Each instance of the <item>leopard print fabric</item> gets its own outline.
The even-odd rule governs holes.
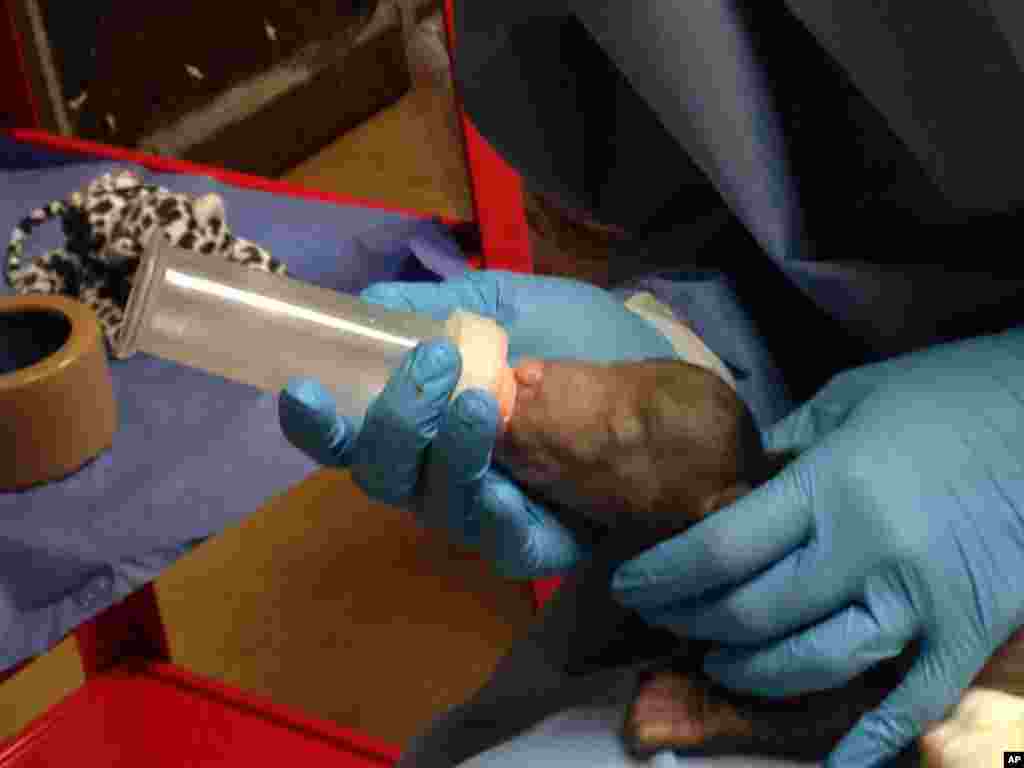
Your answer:
[[[236,262],[255,269],[286,277],[286,267],[256,243],[234,236],[226,224],[223,200],[216,193],[195,198],[154,185],[146,185],[136,173],[125,170],[105,174],[89,184],[84,193],[77,192],[65,201],[55,201],[33,211],[14,228],[8,247],[5,274],[8,283],[17,294],[63,294],[80,300],[94,310],[110,346],[116,344],[134,275],[152,237],[159,231],[175,246]],[[67,246],[26,260],[24,256],[25,243],[36,226],[60,217]]]

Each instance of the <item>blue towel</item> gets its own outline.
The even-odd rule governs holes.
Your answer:
[[[0,671],[50,648],[75,627],[155,577],[198,542],[243,519],[267,499],[303,479],[316,466],[286,442],[279,428],[275,395],[142,354],[128,361],[110,361],[120,424],[111,448],[67,479],[16,493],[0,493]],[[320,202],[231,187],[207,177],[156,173],[133,167],[147,180],[190,195],[218,192],[225,200],[229,224],[238,235],[258,242],[287,264],[292,277],[352,293],[380,280],[439,280],[466,269],[463,257],[442,224],[394,213]],[[13,226],[31,209],[54,198],[64,198],[96,176],[124,165],[39,150],[0,136],[0,221]],[[6,371],[40,351],[52,334],[20,332],[10,322],[0,325],[0,371]],[[63,245],[59,224],[42,227],[27,245],[26,256]]]
[[[66,479],[19,493],[0,493],[0,671],[49,648],[83,622],[151,580],[200,541],[243,519],[271,496],[302,480],[316,466],[286,442],[278,425],[276,396],[166,361],[141,355],[126,361],[110,361],[120,420],[112,448]],[[465,259],[445,227],[432,221],[363,208],[343,206],[231,187],[209,178],[152,173],[134,168],[149,182],[194,195],[217,191],[226,201],[228,223],[238,235],[262,244],[287,265],[292,277],[353,294],[378,280],[444,280],[466,269]],[[647,276],[615,289],[624,298],[638,290],[648,291],[678,312],[732,369],[740,392],[763,427],[772,423],[793,407],[781,375],[726,277],[716,272],[678,272]],[[15,223],[31,208],[68,194],[104,172],[125,166],[39,151],[0,136],[0,198],[0,221]],[[44,351],[53,334],[0,322],[0,373]],[[62,245],[60,227],[40,227],[26,248],[26,256]]]

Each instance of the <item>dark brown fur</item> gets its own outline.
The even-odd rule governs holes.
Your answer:
[[[752,415],[730,386],[709,370],[674,358],[607,364],[560,360],[524,360],[516,370],[519,387],[514,415],[496,449],[496,459],[535,495],[567,514],[585,516],[591,530],[628,538],[642,549],[681,531],[768,479],[792,457],[766,454]]]

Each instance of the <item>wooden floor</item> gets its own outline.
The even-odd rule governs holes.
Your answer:
[[[356,195],[375,200],[464,219],[473,218],[473,206],[469,182],[460,148],[449,131],[442,98],[432,88],[410,91],[396,105],[384,110],[284,176],[285,180],[314,188]]]
[[[158,578],[157,587],[176,663],[401,745],[438,711],[461,700],[485,679],[496,660],[530,621],[533,608],[525,585],[503,581],[476,558],[454,548],[444,537],[421,530],[406,513],[369,503],[343,472],[322,470],[266,504],[241,523],[186,557]],[[464,174],[454,173],[429,135],[430,111],[416,93],[412,94],[290,173],[287,179],[319,188],[457,216],[471,216],[471,199]],[[82,682],[73,644],[70,640],[0,688],[0,738],[13,734],[33,716]]]

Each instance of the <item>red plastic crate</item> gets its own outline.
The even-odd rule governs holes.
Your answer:
[[[247,765],[300,765],[306,768],[381,768],[394,764],[400,753],[396,747],[322,721],[316,720],[213,681],[203,679],[167,663],[133,660],[92,679],[33,723],[18,739],[0,750],[0,767],[37,768],[87,763],[115,768]]]

